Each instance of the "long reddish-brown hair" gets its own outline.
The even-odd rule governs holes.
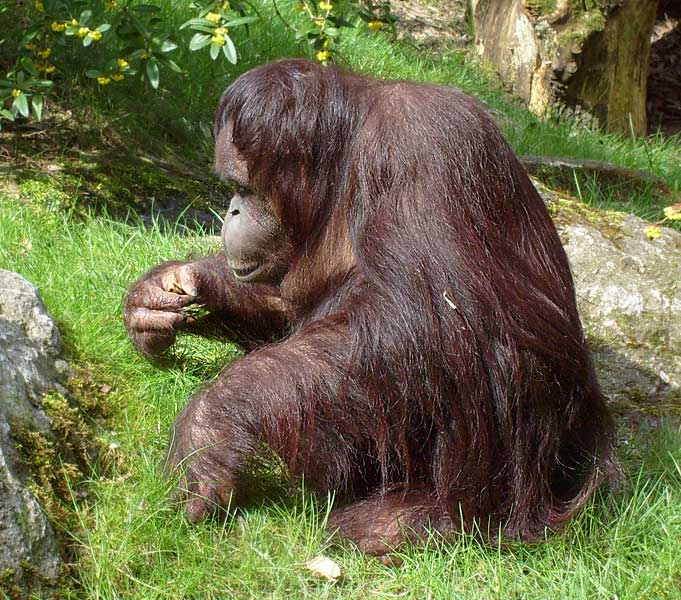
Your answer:
[[[430,515],[445,514],[469,528],[476,519],[502,529],[505,535],[530,539],[542,536],[546,527],[557,528],[584,503],[601,480],[617,477],[609,418],[577,312],[574,288],[566,256],[543,202],[494,123],[478,103],[455,88],[398,81],[379,81],[301,60],[284,60],[254,69],[237,79],[222,96],[215,123],[217,133],[231,121],[235,146],[246,161],[254,187],[271,199],[294,246],[293,264],[281,290],[292,309],[294,331],[341,322],[347,325],[345,336],[327,336],[324,347],[308,348],[312,360],[322,354],[331,367],[322,382],[297,378],[293,390],[302,405],[272,442],[293,469],[326,488],[351,488],[357,496],[415,490],[434,505]],[[324,464],[305,453],[320,452],[320,444],[303,444],[325,430]],[[267,372],[266,378],[286,380],[299,365],[280,364],[280,373]]]

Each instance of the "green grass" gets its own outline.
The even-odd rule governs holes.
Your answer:
[[[542,120],[529,113],[520,102],[509,98],[494,75],[481,67],[470,54],[454,50],[437,53],[432,50],[418,52],[409,46],[395,44],[387,34],[370,32],[362,27],[344,31],[338,51],[338,62],[343,66],[383,78],[403,78],[458,86],[486,103],[517,153],[596,159],[651,172],[664,180],[672,191],[668,197],[636,192],[624,199],[593,183],[588,177],[579,176],[568,189],[592,205],[634,212],[650,220],[658,220],[663,207],[672,203],[681,192],[681,146],[678,140],[655,135],[640,140],[589,129],[567,118]],[[83,78],[67,89],[61,101],[75,110],[75,120],[84,124],[90,141],[101,135],[100,146],[107,144],[113,131],[119,143],[127,147],[148,148],[153,154],[192,159],[207,170],[212,154],[212,116],[217,100],[224,88],[242,72],[264,62],[284,56],[313,56],[310,47],[295,42],[293,32],[284,28],[273,12],[271,2],[258,5],[264,19],[251,27],[249,36],[243,28],[233,32],[239,53],[239,62],[235,67],[224,60],[212,61],[206,51],[190,52],[182,43],[173,56],[186,72],[184,76],[164,71],[162,78],[162,91],[156,92],[132,79],[104,89]],[[171,0],[158,0],[174,30],[192,13]],[[297,4],[297,0],[279,0],[288,21],[295,23],[301,13],[290,9]],[[184,40],[184,32],[177,31],[178,40]],[[79,52],[80,60],[86,60],[88,55]]]
[[[79,526],[65,531],[78,551],[66,597],[94,599],[143,598],[288,598],[443,598],[602,599],[681,598],[681,469],[681,430],[671,423],[656,433],[633,435],[624,457],[629,479],[629,491],[615,499],[612,514],[606,513],[607,500],[598,499],[562,533],[541,544],[490,548],[464,536],[444,545],[435,539],[425,548],[406,549],[401,568],[388,568],[349,547],[333,545],[322,526],[329,504],[302,491],[283,493],[273,480],[271,497],[246,508],[236,519],[190,526],[168,499],[169,484],[158,474],[169,427],[188,397],[239,353],[238,347],[183,337],[177,344],[178,363],[165,370],[152,366],[133,352],[122,325],[122,302],[126,286],[154,263],[209,251],[212,243],[203,236],[81,214],[89,183],[63,188],[58,172],[48,180],[36,173],[24,173],[20,179],[24,196],[17,199],[0,190],[0,268],[16,270],[37,285],[64,335],[69,359],[114,387],[110,401],[121,409],[102,425],[101,435],[118,448],[114,469],[90,481],[88,497],[73,504]],[[196,156],[207,167],[212,149],[209,133],[215,103],[223,88],[241,72],[269,59],[306,53],[267,10],[262,8],[266,21],[254,27],[250,38],[236,39],[242,60],[236,67],[210,61],[206,54],[179,50],[177,59],[191,74],[183,80],[169,74],[160,95],[129,83],[106,93],[85,81],[64,98],[86,130],[84,142],[98,149],[113,132],[130,147],[140,146],[171,156]],[[506,96],[495,79],[466,54],[418,55],[411,49],[393,44],[385,35],[348,31],[341,48],[342,64],[381,77],[413,79],[460,86],[489,104],[517,153],[593,158],[654,172],[679,193],[681,187],[679,143],[657,136],[639,140],[590,131],[567,120],[542,122]],[[593,204],[619,207],[655,219],[665,200],[645,195],[624,202],[607,196],[598,186],[583,180],[578,187],[583,198]],[[311,579],[302,562],[317,554],[331,555],[341,566],[344,576],[336,585]],[[179,25],[187,16],[175,1],[163,0],[166,12]],[[73,159],[66,144],[56,152],[67,163]],[[16,147],[36,159],[25,141],[16,139]]]
[[[80,526],[62,533],[72,538],[78,553],[66,597],[94,599],[146,598],[415,598],[523,598],[601,598],[606,599],[681,598],[681,556],[678,550],[681,528],[681,430],[670,426],[655,434],[635,437],[625,460],[629,474],[629,491],[615,499],[613,513],[607,515],[607,501],[599,498],[561,533],[542,544],[489,548],[465,536],[446,544],[433,540],[425,547],[404,550],[402,567],[389,568],[347,546],[334,546],[322,527],[328,504],[301,491],[290,495],[280,492],[245,509],[236,519],[189,525],[168,499],[169,484],[158,474],[169,426],[189,395],[239,352],[235,347],[185,338],[179,341],[178,364],[162,371],[133,353],[122,324],[122,301],[126,285],[148,267],[160,261],[211,249],[205,237],[178,234],[102,218],[76,217],[52,209],[49,187],[38,202],[0,194],[0,268],[15,270],[35,283],[64,333],[70,360],[93,370],[101,380],[113,385],[112,400],[122,408],[101,434],[119,446],[120,457],[114,470],[90,481],[87,498],[73,504]],[[337,584],[316,581],[304,570],[303,561],[320,553],[333,557],[341,566],[344,576]]]

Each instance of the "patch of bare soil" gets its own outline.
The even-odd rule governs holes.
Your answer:
[[[451,0],[442,2],[437,0],[392,0],[392,11],[399,19],[397,26],[398,38],[407,40],[420,48],[437,50],[447,47],[462,47],[468,45],[473,39],[465,18],[465,0]]]

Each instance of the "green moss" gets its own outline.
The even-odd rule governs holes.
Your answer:
[[[543,16],[551,13],[555,11],[557,7],[557,0],[524,0],[523,5],[533,14],[539,16]]]
[[[18,424],[13,424],[12,433],[23,463],[27,466],[30,474],[28,486],[43,508],[51,522],[69,526],[72,522],[71,515],[68,505],[70,501],[70,491],[79,480],[83,478],[83,474],[77,464],[64,461],[61,455],[59,441],[51,439],[45,434],[25,428]]]
[[[610,4],[609,0],[569,0],[565,3],[558,0],[523,0],[523,4],[530,13],[537,17],[542,17],[554,14],[559,10],[570,16],[568,20],[585,18],[587,21],[600,18],[596,15],[603,15],[603,11],[607,10]]]
[[[41,407],[51,420],[50,431],[41,432],[30,429],[20,423],[13,423],[12,434],[22,461],[29,473],[28,486],[58,531],[71,530],[79,525],[73,510],[74,498],[86,495],[82,485],[86,479],[106,473],[113,464],[120,467],[121,457],[117,451],[112,451],[109,443],[97,435],[97,418],[111,416],[116,405],[110,398],[111,387],[105,384],[97,383],[90,369],[83,368],[69,382],[73,401],[56,392],[50,392],[41,398]]]
[[[0,573],[0,594],[2,594],[3,600],[7,598],[10,600],[19,600],[23,599],[23,593],[21,589],[15,585],[15,581],[16,571],[12,569],[7,569]]]
[[[556,195],[552,201],[548,204],[548,210],[557,226],[574,224],[576,222],[587,222],[596,226],[597,229],[609,239],[613,240],[621,235],[620,226],[626,214],[618,211],[604,210],[596,209],[582,202],[572,199],[566,198]]]
[[[583,0],[583,4],[588,10],[595,9],[606,9],[612,4],[612,0]]]
[[[74,200],[72,196],[64,191],[57,183],[54,179],[47,177],[42,178],[28,179],[21,182],[19,186],[19,199],[35,208],[39,207],[43,207],[50,210],[63,210],[72,208]]]
[[[34,207],[42,206],[51,211],[73,211],[84,213],[91,209],[104,210],[112,216],[123,216],[129,211],[137,212],[142,211],[155,201],[161,201],[166,197],[177,198],[196,207],[204,207],[209,203],[201,197],[207,194],[207,190],[191,180],[185,181],[165,174],[157,168],[143,164],[135,166],[127,162],[106,165],[81,161],[69,161],[65,170],[55,177],[38,175],[34,172],[25,175],[19,183],[20,198]]]
[[[75,213],[98,212],[102,211],[115,218],[121,218],[130,213],[146,213],[152,203],[163,204],[167,201],[177,205],[205,209],[210,207],[209,196],[223,185],[216,177],[211,176],[208,164],[204,164],[210,153],[201,154],[200,162],[192,155],[189,159],[185,153],[181,160],[175,157],[171,150],[158,152],[163,158],[134,155],[117,140],[111,145],[102,144],[92,132],[78,136],[73,132],[66,131],[65,135],[77,136],[72,140],[77,148],[58,151],[53,140],[48,138],[37,140],[34,148],[16,133],[5,131],[2,139],[13,149],[13,159],[9,166],[11,175],[21,199],[37,210],[41,207],[52,212],[70,211]]]
[[[119,408],[116,396],[112,395],[113,389],[111,385],[98,380],[96,367],[88,364],[80,366],[76,375],[70,378],[68,384],[70,390],[80,408],[90,419],[111,417]]]
[[[606,23],[606,17],[600,6],[594,6],[588,10],[576,13],[566,21],[565,25],[559,32],[557,39],[558,46],[580,46],[591,34],[604,30]]]

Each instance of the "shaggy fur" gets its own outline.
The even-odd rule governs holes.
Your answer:
[[[233,123],[233,144],[248,166],[252,185],[271,201],[293,245],[291,266],[279,289],[289,329],[283,340],[262,346],[228,366],[216,381],[195,396],[177,420],[171,457],[186,468],[186,482],[194,497],[187,506],[192,518],[204,517],[215,503],[228,503],[246,456],[264,442],[282,457],[293,476],[302,476],[320,490],[337,490],[354,501],[333,513],[330,524],[370,553],[383,554],[406,537],[419,537],[428,526],[443,533],[462,528],[530,540],[557,529],[580,508],[603,480],[617,478],[610,421],[577,312],[574,288],[566,256],[544,204],[495,124],[478,103],[455,88],[366,78],[301,60],[286,60],[259,67],[240,77],[223,95],[215,119],[216,134]],[[214,292],[236,307],[243,292],[213,265]],[[235,318],[227,306],[224,319]]]

